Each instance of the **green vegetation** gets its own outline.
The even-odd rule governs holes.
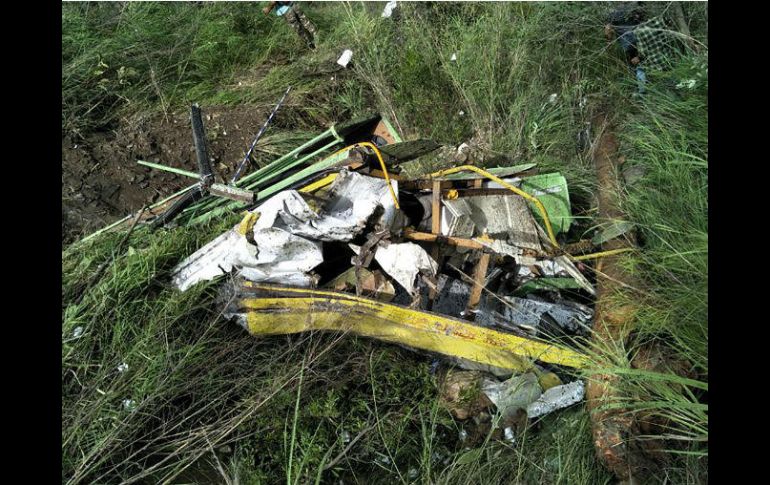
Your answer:
[[[651,88],[643,98],[632,97],[636,84],[617,47],[605,44],[602,29],[609,5],[598,3],[404,3],[398,21],[380,18],[382,4],[326,3],[302,5],[319,30],[317,49],[310,52],[281,18],[263,16],[257,3],[117,3],[63,4],[62,135],[82,135],[107,128],[136,113],[184,110],[187,102],[271,106],[290,83],[294,89],[272,133],[318,132],[329,123],[373,110],[384,112],[407,139],[421,136],[454,145],[473,139],[490,155],[486,165],[538,162],[541,168],[560,170],[567,178],[579,223],[569,236],[576,238],[591,225],[594,185],[590,149],[576,150],[576,136],[600,109],[612,114],[627,164],[642,168],[643,176],[629,187],[623,203],[642,236],[643,252],[625,259],[644,285],[619,297],[641,301],[636,342],[664,341],[692,364],[688,377],[630,369],[626,349],[619,349],[613,361],[626,404],[636,403],[632,412],[654,412],[674,423],[665,433],[677,437],[662,475],[672,484],[706,481],[708,385],[707,48],[685,55],[669,73],[648,73]],[[457,438],[460,427],[438,403],[430,357],[352,336],[312,334],[255,339],[221,317],[216,286],[202,286],[181,294],[168,287],[168,271],[181,259],[235,221],[227,217],[202,228],[179,228],[151,233],[139,227],[122,246],[123,233],[108,233],[62,252],[62,481],[70,483],[156,482],[191,483],[306,483],[343,478],[346,483],[374,476],[383,482],[462,483],[607,483],[611,478],[595,460],[587,412],[580,406],[543,418],[513,445],[488,439],[479,447],[464,451]],[[706,4],[684,4],[692,35],[705,44]],[[349,70],[335,71],[337,57],[347,47],[355,52]],[[414,167],[417,172],[447,165],[436,159]],[[649,10],[665,10],[669,4],[655,4]]]

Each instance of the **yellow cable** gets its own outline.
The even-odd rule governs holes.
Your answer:
[[[558,248],[559,246],[556,240],[551,224],[550,219],[545,208],[539,200],[533,196],[507,183],[501,179],[482,169],[471,165],[465,165],[439,171],[430,175],[431,178],[438,177],[464,171],[473,171],[497,183],[530,201],[537,206],[544,220],[549,238],[554,246]]]
[[[590,259],[594,259],[623,253],[627,252],[634,251],[634,248],[622,248],[618,249],[610,250],[579,256],[570,256],[573,260],[578,261]]]
[[[333,157],[339,154],[357,147],[368,147],[372,149],[377,157],[381,166],[385,179],[390,191],[391,196],[397,209],[400,209],[398,199],[392,186],[388,172],[380,151],[372,142],[358,142],[342,149],[334,153],[329,158]]]

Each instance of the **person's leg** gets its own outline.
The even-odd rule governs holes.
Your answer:
[[[289,9],[283,16],[287,23],[295,30],[299,33],[300,29],[301,29],[301,25],[293,9]]]
[[[289,24],[297,33],[303,41],[307,43],[309,47],[314,48],[313,40],[311,35],[304,27],[300,19],[296,13],[295,9],[289,9],[283,16]]]
[[[312,22],[307,18],[297,6],[292,6],[292,10],[301,24],[304,28],[311,36],[315,36],[316,32],[316,29]]]

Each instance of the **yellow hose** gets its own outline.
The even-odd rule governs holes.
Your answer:
[[[390,191],[391,196],[397,209],[401,209],[396,195],[391,183],[387,169],[380,151],[377,146],[370,142],[358,142],[342,149],[332,154],[329,158],[333,157],[339,154],[357,147],[368,147],[372,149],[377,157],[381,166],[385,179]]]
[[[610,256],[627,252],[633,251],[635,248],[621,248],[619,249],[610,250],[579,256],[570,256],[573,260],[578,261],[590,259],[595,259],[603,257]]]
[[[501,179],[482,169],[471,165],[465,165],[439,171],[430,175],[431,178],[443,176],[463,171],[472,171],[481,175],[497,183],[530,201],[536,205],[544,220],[550,241],[555,247],[559,247],[554,234],[549,217],[545,208],[539,200],[533,196],[507,183]]]

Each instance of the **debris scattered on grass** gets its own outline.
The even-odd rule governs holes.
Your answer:
[[[245,206],[242,221],[190,255],[173,269],[172,282],[182,292],[198,283],[231,274],[223,283],[234,297],[225,312],[255,335],[289,333],[311,330],[344,330],[432,352],[467,370],[446,370],[441,389],[442,402],[459,421],[476,416],[485,422],[493,408],[506,417],[497,433],[513,444],[522,422],[583,400],[584,390],[581,380],[564,385],[556,372],[542,370],[536,362],[565,367],[582,367],[587,359],[562,338],[583,339],[592,325],[594,287],[582,264],[578,264],[559,246],[570,228],[572,217],[567,182],[560,173],[537,173],[533,163],[482,170],[469,165],[415,179],[403,177],[399,164],[432,151],[437,145],[421,140],[404,143],[381,117],[369,117],[335,128],[242,179],[261,181],[252,187],[261,202]],[[463,142],[450,156],[457,163],[468,163],[472,145]],[[596,235],[600,242],[620,236],[628,229],[621,223]],[[315,161],[300,150],[313,150],[319,154],[341,142],[349,146]],[[194,220],[206,220],[227,209],[211,202]],[[346,66],[353,53],[347,49],[338,62]],[[134,400],[123,400],[124,409],[135,409]],[[349,443],[350,434],[342,430],[340,439]],[[127,372],[128,364],[120,364],[118,372]]]
[[[583,381],[577,380],[567,384],[556,386],[546,390],[539,398],[527,406],[527,414],[529,418],[535,418],[569,406],[581,401],[584,397],[585,393],[585,387]]]
[[[348,65],[352,58],[353,54],[352,50],[348,49],[345,49],[337,61],[337,64],[343,67],[344,69]]]
[[[395,8],[397,8],[397,1],[392,0],[388,2],[387,3],[384,8],[381,15],[382,18],[390,18]]]
[[[121,402],[122,406],[125,411],[132,412],[136,410],[137,406],[137,402],[131,399],[125,399]]]

